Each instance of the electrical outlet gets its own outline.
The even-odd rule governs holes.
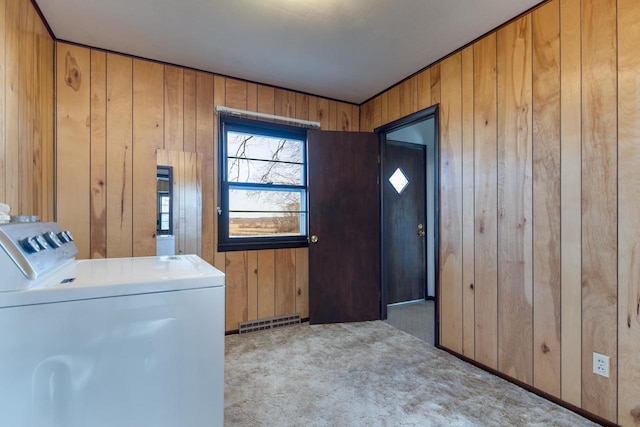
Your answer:
[[[609,378],[609,373],[610,359],[608,356],[604,355],[594,352],[593,355],[593,373]]]

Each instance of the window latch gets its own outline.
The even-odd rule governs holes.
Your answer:
[[[220,207],[218,205],[217,210],[218,215],[221,215],[222,213],[222,211]]]

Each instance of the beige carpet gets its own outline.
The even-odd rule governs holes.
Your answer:
[[[421,340],[381,322],[377,321],[351,324],[304,325],[243,335],[230,335],[226,339],[225,376],[225,426],[516,426],[583,426],[594,425],[583,418],[507,382],[469,365]]]

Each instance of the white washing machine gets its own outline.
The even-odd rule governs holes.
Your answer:
[[[223,425],[224,351],[224,275],[195,255],[91,260],[74,260],[77,252],[72,235],[54,222],[0,225],[0,425],[15,427],[207,427]]]

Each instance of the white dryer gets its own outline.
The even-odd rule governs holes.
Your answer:
[[[91,260],[74,260],[77,252],[72,235],[54,222],[0,225],[0,425],[16,427],[204,427],[223,426],[224,364],[224,275],[195,255]]]

